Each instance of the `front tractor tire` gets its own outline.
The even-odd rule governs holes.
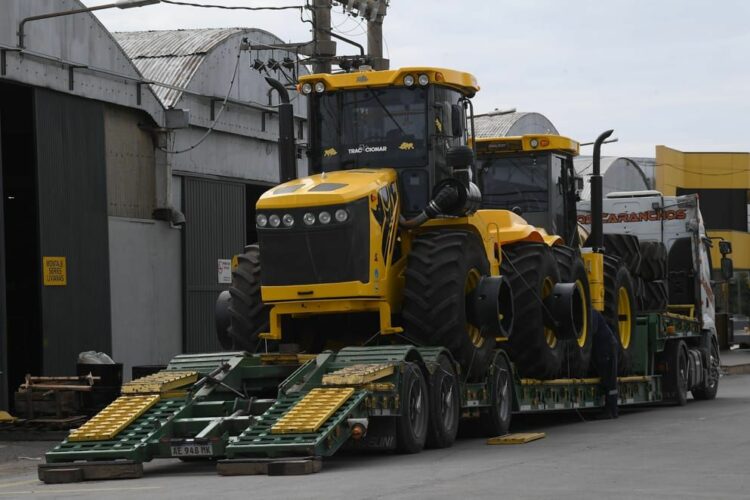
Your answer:
[[[545,324],[546,310],[543,300],[551,294],[555,284],[560,282],[560,276],[555,259],[549,247],[541,243],[518,243],[503,249],[503,256],[500,273],[509,279],[513,295],[514,310],[514,324],[513,329],[505,346],[521,377],[543,379],[555,378],[559,375],[564,355],[564,343],[558,340],[554,331]]]
[[[259,341],[259,334],[268,331],[269,325],[269,308],[263,304],[261,299],[260,262],[260,253],[258,244],[246,246],[245,253],[238,256],[238,267],[232,271],[232,283],[229,289],[231,299],[229,310],[231,316],[230,325],[227,331],[227,335],[232,344],[231,348],[254,352],[257,348]]]
[[[495,337],[482,334],[481,325],[472,325],[468,316],[470,292],[478,285],[481,278],[489,275],[489,264],[482,244],[475,234],[464,231],[435,231],[419,234],[413,241],[407,264],[402,313],[406,335],[418,344],[433,346],[445,346],[472,380],[480,380],[489,366],[495,345]]]

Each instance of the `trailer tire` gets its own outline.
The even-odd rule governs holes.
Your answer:
[[[683,340],[673,341],[667,343],[665,350],[666,372],[663,376],[664,384],[664,392],[665,400],[670,401],[679,406],[683,406],[687,403],[688,381],[688,357],[687,348]]]
[[[252,352],[256,350],[259,340],[258,334],[268,331],[269,325],[269,308],[262,303],[260,274],[261,270],[259,245],[255,244],[247,246],[244,253],[238,256],[238,267],[232,271],[232,283],[229,289],[231,299],[229,310],[231,317],[230,324],[227,334],[231,341],[233,349],[240,349]]]
[[[618,340],[618,375],[628,375],[630,370],[635,331],[635,299],[632,280],[627,268],[620,263],[618,259],[605,255],[604,260],[604,274],[605,296],[604,317]]]
[[[641,257],[640,276],[646,281],[663,280],[667,278],[667,251],[664,243],[655,241],[640,242]]]
[[[558,266],[561,281],[570,283],[574,282],[578,283],[584,297],[585,311],[583,325],[583,332],[578,340],[564,341],[565,354],[562,366],[562,375],[568,377],[583,377],[587,375],[591,359],[593,343],[593,334],[590,330],[591,320],[591,301],[588,277],[579,250],[569,247],[559,245],[551,247]]]
[[[512,416],[513,394],[513,381],[511,368],[505,356],[501,354],[498,355],[489,377],[490,407],[480,412],[480,423],[482,431],[486,437],[492,437],[505,435],[509,432]]]
[[[558,268],[551,250],[546,244],[522,242],[503,248],[503,257],[501,267],[501,274],[507,277],[511,286],[514,302],[514,318],[520,321],[514,321],[513,331],[503,346],[508,352],[521,377],[545,379],[558,377],[563,358],[563,343],[558,340],[553,331],[545,326],[545,309],[541,300],[551,292],[553,286],[560,281]]]
[[[468,307],[467,300],[468,294],[481,277],[490,275],[489,263],[480,239],[474,234],[464,231],[434,231],[420,234],[414,239],[408,259],[405,275],[404,301],[402,311],[406,336],[418,344],[433,346],[445,346],[472,380],[478,380],[483,377],[491,361],[495,345],[495,336],[483,336],[479,326],[469,323],[467,313]]]
[[[717,394],[720,376],[720,361],[718,343],[715,337],[711,336],[708,357],[708,375],[704,383],[701,386],[690,390],[695,400],[714,400]]]
[[[445,355],[440,355],[437,360],[437,365],[430,377],[429,390],[429,405],[430,409],[428,431],[426,443],[427,448],[446,448],[452,446],[456,438],[459,425],[461,404],[459,382],[452,361]]]
[[[401,396],[401,415],[396,418],[396,434],[397,452],[407,454],[419,453],[424,447],[426,440],[429,423],[429,397],[423,373],[416,363],[408,362],[403,365]]]

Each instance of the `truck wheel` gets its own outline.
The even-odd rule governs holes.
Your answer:
[[[229,289],[231,300],[229,311],[231,315],[230,327],[227,332],[232,342],[232,348],[246,350],[252,352],[257,348],[259,333],[268,331],[269,325],[269,308],[263,304],[261,298],[260,261],[259,248],[257,244],[246,247],[245,253],[238,256],[238,266],[232,273],[232,283]]]
[[[493,367],[492,373],[489,377],[489,389],[491,401],[491,406],[480,413],[480,422],[483,433],[488,437],[500,436],[508,433],[510,426],[512,415],[512,401],[513,387],[512,372],[509,364],[505,356],[499,355]]]
[[[543,299],[551,293],[554,285],[560,281],[558,268],[551,251],[547,245],[536,243],[519,243],[503,249],[503,258],[501,266],[501,274],[507,277],[511,286],[514,302],[514,327],[505,346],[521,377],[545,379],[558,377],[563,357],[563,343],[557,340],[554,330],[545,326]]]
[[[666,372],[664,375],[664,387],[665,399],[673,402],[679,406],[683,406],[687,403],[688,380],[688,360],[687,349],[683,340],[678,341],[672,341],[667,344],[666,351]]]
[[[447,347],[464,371],[472,379],[477,380],[483,378],[494,351],[495,337],[482,335],[481,326],[470,323],[467,316],[469,294],[484,276],[490,275],[489,265],[483,245],[476,235],[463,231],[438,231],[419,234],[413,242],[405,274],[404,301],[402,311],[406,335],[419,344]]]
[[[421,370],[416,363],[404,363],[403,369],[401,395],[401,415],[397,417],[396,428],[397,450],[401,453],[411,454],[420,452],[425,445],[429,420],[429,400],[425,380]]]
[[[640,269],[641,261],[640,243],[636,236],[624,234],[604,234],[603,238],[606,255],[610,255],[619,259],[627,268],[632,274],[637,275]]]
[[[578,250],[563,246],[553,246],[552,250],[556,260],[560,274],[560,281],[565,282],[576,282],[584,299],[585,310],[583,318],[583,331],[580,337],[574,341],[565,341],[565,355],[562,365],[562,375],[569,377],[583,377],[587,375],[590,363],[593,343],[593,334],[590,330],[591,320],[591,299],[588,278],[583,261]]]
[[[715,338],[711,338],[708,356],[708,364],[706,378],[703,385],[692,390],[691,393],[696,400],[710,400],[715,399],[718,389],[720,374],[720,360],[718,344]]]
[[[609,326],[615,334],[618,340],[618,373],[625,376],[630,372],[632,348],[634,344],[633,339],[635,332],[635,300],[631,278],[627,268],[616,259],[605,255],[604,264],[605,298],[604,316]]]
[[[454,443],[458,430],[461,404],[458,380],[453,364],[447,356],[442,355],[438,358],[436,368],[430,377],[429,392],[429,422],[426,446],[430,448],[448,448]]]
[[[642,278],[646,281],[662,280],[667,278],[667,251],[663,242],[647,241],[645,242],[640,242],[641,258],[641,264],[639,273]]]

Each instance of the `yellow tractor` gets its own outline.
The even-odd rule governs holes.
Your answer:
[[[470,98],[480,89],[474,76],[463,72],[433,67],[411,67],[377,72],[363,68],[353,72],[302,76],[297,88],[309,101],[309,176],[282,183],[264,193],[256,204],[258,244],[248,246],[238,259],[227,305],[231,321],[220,337],[224,346],[252,351],[277,348],[316,352],[348,346],[403,343],[446,347],[456,362],[463,380],[480,380],[492,364],[498,347],[506,351],[522,377],[546,378],[587,373],[591,349],[590,308],[605,310],[609,300],[624,331],[632,328],[632,293],[613,300],[604,290],[604,257],[595,244],[581,252],[576,224],[573,164],[557,162],[556,153],[577,154],[578,144],[566,138],[539,138],[540,155],[532,155],[538,168],[495,169],[486,161],[477,169],[474,147],[486,158],[494,143],[473,142],[473,110]],[[493,186],[514,185],[514,178],[546,179],[544,187],[514,191],[519,207],[499,200]],[[527,206],[545,206],[553,224],[542,223]],[[547,156],[541,169],[542,148]],[[524,137],[530,146],[535,139]]]

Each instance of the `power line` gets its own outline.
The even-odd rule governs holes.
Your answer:
[[[206,8],[212,8],[228,10],[244,10],[253,11],[272,10],[276,11],[297,9],[302,10],[305,6],[262,6],[258,7],[238,6],[228,6],[213,4],[203,4],[173,0],[161,0],[162,3],[183,6]]]
[[[695,171],[691,170],[668,163],[659,163],[654,165],[654,167],[669,167],[679,171],[695,175],[707,176],[711,176],[715,177],[739,174],[750,172],[750,169],[742,169],[734,170],[727,172],[707,172]]]

